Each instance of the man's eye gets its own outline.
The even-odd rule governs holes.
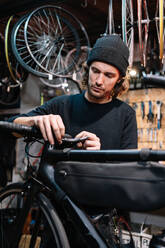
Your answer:
[[[99,70],[95,69],[97,68],[92,68],[92,71],[95,73],[99,73]]]
[[[106,77],[111,78],[114,76],[111,74],[105,74]]]

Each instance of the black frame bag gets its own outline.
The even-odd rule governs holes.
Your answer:
[[[56,163],[55,167],[55,181],[70,197],[72,199],[83,206],[101,208],[112,208],[114,207],[122,210],[133,211],[149,211],[165,207],[165,165],[157,162],[123,162],[105,163],[70,161],[64,161]]]

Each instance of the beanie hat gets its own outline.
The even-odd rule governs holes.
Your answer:
[[[119,35],[115,34],[111,34],[113,35],[106,35],[99,38],[97,40],[89,54],[87,61],[88,67],[93,61],[97,61],[104,62],[111,65],[115,66],[119,70],[123,77],[124,76],[125,76],[127,68],[129,64],[128,60],[129,56],[129,50],[125,43],[122,40]]]

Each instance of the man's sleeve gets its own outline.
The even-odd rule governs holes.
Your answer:
[[[137,147],[137,127],[136,114],[134,110],[130,111],[129,110],[125,119],[123,131],[122,136],[121,149],[136,149]]]
[[[25,113],[13,116],[8,119],[9,122],[13,122],[16,118],[21,117],[27,117],[32,116],[43,115],[52,114],[50,113],[55,114],[55,101],[56,100],[52,99],[51,100],[45,103],[44,105],[37,107],[36,108],[32,110],[27,113]]]

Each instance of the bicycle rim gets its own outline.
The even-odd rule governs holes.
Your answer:
[[[10,40],[10,31],[12,22],[14,18],[14,16],[11,16],[8,20],[7,25],[6,23],[5,34],[5,55],[8,68],[11,78],[16,84],[12,84],[11,87],[15,87],[19,86],[26,80],[28,72],[24,70],[18,62],[14,55],[13,54],[11,50],[11,43],[9,42]]]
[[[75,65],[73,75],[73,79],[79,81],[80,83],[83,77],[84,71],[84,69],[83,64],[85,63],[88,57],[89,51],[92,49],[86,46],[81,46],[81,49],[79,58],[76,64]],[[65,62],[66,66],[69,66],[70,63],[74,62],[74,55],[76,51],[76,48],[73,48],[67,55],[65,58]]]
[[[138,29],[139,43],[140,57],[141,65],[145,67],[146,66],[147,50],[148,35],[149,25],[150,20],[149,19],[148,13],[147,4],[146,0],[143,0],[143,4],[142,5],[142,0],[137,0],[138,18]]]
[[[21,65],[28,71],[38,76],[44,77],[48,77],[47,73],[44,72],[34,61],[31,57],[27,49],[26,44],[24,38],[24,25],[27,18],[27,15],[25,15],[19,19],[14,26],[12,30],[11,37],[11,42],[12,50],[16,58]]]
[[[39,8],[33,11],[28,17],[25,24],[25,33],[24,31],[26,45],[29,52],[31,56],[37,65],[49,74],[56,76],[61,75],[59,76],[66,75],[70,71],[71,71],[75,64],[78,59],[80,51],[80,39],[77,30],[74,25],[75,21],[74,17],[68,12],[62,8],[50,5],[46,5]],[[72,63],[66,68],[64,63],[64,59],[68,52],[74,48],[76,46],[76,53],[74,57],[74,62]]]
[[[115,33],[114,17],[113,14],[113,0],[109,0],[108,15],[108,27],[106,29],[108,29],[109,34],[111,34]],[[106,31],[105,33],[107,33],[107,30]]]
[[[40,248],[46,248],[50,247],[61,248],[69,248],[69,246],[65,235],[63,235],[64,231],[61,226],[61,223],[49,202],[46,197],[42,195],[42,196],[35,200],[33,205],[30,209],[22,231],[17,248],[29,247]],[[24,201],[26,197],[26,193],[24,190],[23,184],[15,183],[17,184],[10,185],[0,191],[0,248],[15,248],[13,241],[17,231],[17,225],[18,219],[20,215]]]
[[[134,56],[134,29],[133,25],[134,21],[133,14],[133,4],[132,0],[122,0],[122,32],[123,40],[128,47],[130,52],[129,60],[129,64],[132,68]]]
[[[157,35],[159,50],[159,52],[160,66],[163,71],[165,71],[165,65],[164,48],[164,44],[165,40],[164,39],[165,33],[164,29],[165,11],[165,5],[163,0],[157,0],[156,7],[155,15],[155,19]]]
[[[160,19],[159,23],[160,37],[160,53],[159,57],[160,55],[160,59],[162,62],[163,57],[164,41],[164,2],[163,0],[159,0],[159,15]]]
[[[7,106],[9,106],[14,105],[19,103],[20,95],[20,87],[16,86],[18,87],[11,87],[10,89],[10,86],[4,85],[2,84],[0,87],[0,104]],[[8,88],[9,86],[10,90],[8,92]]]

